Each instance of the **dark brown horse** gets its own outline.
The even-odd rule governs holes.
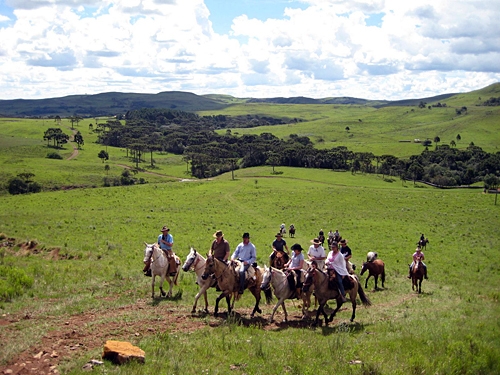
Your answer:
[[[303,287],[303,292],[308,292],[311,285],[314,285],[314,293],[318,300],[319,304],[316,315],[315,325],[317,325],[319,321],[319,315],[323,313],[325,320],[325,325],[332,321],[335,315],[341,307],[343,303],[337,288],[333,289],[330,289],[329,284],[329,276],[324,272],[311,266],[306,273],[306,278]],[[349,275],[351,286],[346,292],[352,304],[352,313],[350,321],[354,321],[356,309],[356,297],[358,293],[362,303],[367,306],[372,304],[371,302],[365,294],[359,281],[356,275]],[[332,300],[335,299],[337,303],[336,309],[331,314],[329,318],[324,310],[324,307],[328,300]]]
[[[426,249],[426,245],[430,242],[429,241],[426,237],[425,239],[420,239],[418,243],[416,244],[421,247],[422,250]]]
[[[377,285],[379,274],[381,277],[382,288],[384,288],[385,276],[385,265],[383,261],[379,259],[369,262],[363,262],[362,271],[361,269],[360,275],[363,275],[368,269],[369,274],[365,281],[365,290],[367,287],[368,279],[373,276],[375,281],[375,290],[379,290]]]
[[[283,269],[285,264],[288,262],[289,258],[288,254],[283,251],[275,251],[275,256],[273,260],[272,261],[271,267],[281,270]]]
[[[416,291],[420,294],[421,292],[421,286],[424,276],[425,272],[424,267],[421,261],[419,260],[417,261],[416,261],[411,272],[412,288],[413,291],[418,290]]]

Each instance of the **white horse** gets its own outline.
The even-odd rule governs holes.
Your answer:
[[[171,298],[172,294],[173,284],[177,285],[178,271],[173,277],[169,276],[169,262],[166,254],[156,243],[148,244],[145,242],[146,247],[144,251],[144,262],[151,258],[152,286],[152,298],[154,298],[154,294],[155,276],[161,276],[160,284],[159,289],[160,287],[161,296]],[[162,287],[165,279],[168,281],[170,287],[168,293],[165,293]],[[177,257],[176,255],[176,262],[178,262]]]
[[[196,294],[193,307],[191,313],[195,313],[198,300],[202,294],[204,297],[205,303],[205,307],[204,312],[208,314],[208,307],[207,290],[211,287],[215,287],[217,282],[214,278],[210,277],[203,279],[202,276],[205,269],[206,259],[200,254],[191,246],[190,252],[187,257],[181,269],[186,272],[192,269],[195,273],[197,277],[196,282],[199,286],[199,292]]]
[[[275,313],[279,306],[282,306],[285,316],[284,320],[288,321],[288,316],[284,301],[287,299],[291,299],[295,297],[295,291],[290,288],[286,275],[283,271],[273,267],[269,267],[265,266],[263,277],[261,285],[261,290],[263,290],[266,297],[266,301],[269,303],[272,299],[270,287],[271,286],[278,301],[275,306],[269,319],[269,322],[272,322]],[[306,313],[311,304],[310,299],[312,293],[312,289],[307,292],[301,292],[302,304],[302,312],[303,316],[302,319],[306,318]]]

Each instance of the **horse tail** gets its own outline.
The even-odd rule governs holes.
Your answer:
[[[360,297],[362,304],[366,306],[371,306],[372,304],[370,300],[365,293],[361,285],[361,283],[358,283],[358,293]]]
[[[266,300],[266,303],[269,304],[272,302],[273,298],[272,291],[270,287],[268,288],[264,290],[263,289]]]

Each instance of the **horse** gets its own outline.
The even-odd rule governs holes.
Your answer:
[[[285,264],[288,262],[289,258],[288,254],[283,251],[275,251],[275,256],[272,262],[271,266],[278,269],[283,269]]]
[[[320,241],[322,246],[323,246],[325,241],[325,237],[324,234],[320,234],[318,237],[319,241]]]
[[[286,234],[286,229],[283,225],[281,228],[280,226],[279,232],[282,236],[283,238]]]
[[[295,234],[295,227],[292,225],[290,225],[289,230],[289,234],[290,238],[294,238]]]
[[[285,316],[284,320],[288,322],[288,316],[284,301],[287,299],[294,299],[296,291],[291,289],[288,281],[286,273],[279,269],[272,267],[269,268],[265,266],[260,287],[266,298],[267,303],[271,303],[272,297],[271,286],[278,301],[274,307],[268,322],[272,322],[275,313],[279,306],[282,306]],[[306,310],[311,306],[310,298],[311,300],[312,289],[306,293],[302,291],[301,296],[303,302],[302,308],[303,320],[306,316]]]
[[[339,243],[342,238],[343,237],[339,236],[335,235],[334,237],[328,237],[328,240],[327,241],[330,249],[332,243],[335,242]]]
[[[417,291],[420,295],[421,291],[421,286],[424,276],[425,271],[422,263],[420,260],[416,261],[411,272],[412,288],[413,291],[417,290]]]
[[[417,245],[421,247],[422,250],[426,249],[426,246],[429,242],[428,238],[424,238],[426,239],[420,239],[417,243]]]
[[[368,269],[369,274],[365,281],[365,290],[367,287],[368,279],[373,275],[375,282],[375,290],[379,290],[377,284],[379,275],[381,276],[382,288],[384,288],[385,276],[385,265],[383,261],[379,259],[377,259],[370,262],[364,262],[361,270],[360,275],[363,275]]]
[[[166,254],[156,243],[148,244],[145,242],[146,247],[144,251],[144,263],[150,259],[151,259],[152,287],[152,297],[154,300],[154,296],[155,276],[161,276],[159,289],[160,287],[161,296],[171,298],[172,294],[173,284],[177,285],[178,271],[174,276],[170,276],[169,267],[169,261]],[[168,293],[165,293],[162,287],[165,279],[168,281],[170,287]],[[177,255],[176,260],[177,262]]]
[[[323,313],[325,320],[325,325],[332,321],[335,315],[343,304],[341,296],[338,290],[329,288],[329,275],[317,268],[311,267],[306,273],[306,277],[303,288],[303,291],[307,292],[312,285],[314,285],[314,293],[319,303],[319,308],[317,309],[316,318],[314,325],[317,326],[319,322],[319,317],[320,313]],[[350,281],[352,286],[345,292],[349,294],[349,296],[352,306],[352,314],[350,319],[351,323],[355,319],[356,303],[356,297],[359,293],[359,296],[363,305],[367,306],[371,305],[371,302],[366,295],[363,290],[356,275],[349,275]],[[327,300],[335,299],[337,303],[337,306],[329,317],[324,310]]]
[[[235,267],[229,265],[224,262],[219,260],[211,255],[207,255],[204,273],[202,277],[206,279],[210,274],[215,274],[218,285],[222,292],[216,300],[214,314],[214,316],[218,317],[218,305],[220,300],[225,297],[228,302],[228,314],[230,314],[234,307],[234,303],[241,295],[238,293],[239,289],[239,276],[236,272]],[[253,319],[255,312],[262,313],[262,311],[259,307],[259,303],[261,298],[260,289],[262,278],[262,272],[260,268],[255,268],[255,279],[247,280],[245,287],[254,295],[256,303],[250,316]],[[233,299],[231,305],[228,301],[232,295]],[[236,262],[231,261],[231,264]]]
[[[191,313],[195,313],[198,300],[202,294],[204,297],[205,305],[204,312],[208,314],[208,307],[207,290],[212,287],[215,287],[216,283],[217,283],[215,279],[211,277],[203,280],[202,276],[205,269],[206,259],[200,254],[191,246],[190,252],[187,257],[182,267],[183,272],[187,272],[192,269],[195,272],[197,277],[196,282],[199,287],[199,292],[196,294],[193,307]]]

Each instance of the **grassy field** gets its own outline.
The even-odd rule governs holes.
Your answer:
[[[137,186],[102,188],[102,179],[108,175],[97,155],[104,147],[95,143],[96,135],[88,130],[87,119],[78,125],[86,144],[75,154],[73,142],[58,151],[64,160],[46,159],[51,149],[42,140],[44,130],[55,125],[47,120],[0,119],[0,184],[22,172],[34,173],[36,182],[59,189],[30,195],[0,195],[0,232],[13,239],[14,246],[0,247],[0,292],[10,284],[23,287],[15,298],[0,300],[0,372],[10,369],[27,373],[44,373],[84,374],[83,365],[92,358],[99,359],[106,339],[128,340],[146,351],[146,363],[118,367],[106,362],[92,371],[101,374],[284,374],[498,374],[500,370],[500,267],[495,260],[500,244],[500,205],[494,205],[494,196],[475,190],[437,190],[426,186],[383,177],[312,169],[276,168],[282,174],[272,174],[272,167],[243,169],[208,181],[190,181],[180,156],[153,154],[157,165],[137,174],[149,183]],[[301,322],[299,301],[287,301],[290,322],[284,323],[282,313],[277,313],[274,324],[267,321],[274,305],[261,304],[263,315],[252,319],[248,316],[255,300],[247,293],[236,304],[235,316],[218,318],[190,311],[197,288],[193,273],[181,273],[172,299],[151,298],[150,279],[142,276],[144,242],[154,242],[162,225],[170,225],[175,242],[174,249],[183,261],[192,245],[205,255],[217,229],[223,229],[233,251],[247,230],[257,248],[259,265],[267,264],[273,238],[282,222],[296,225],[296,239],[285,238],[290,245],[296,242],[307,248],[319,230],[338,229],[352,247],[354,263],[360,267],[368,251],[377,251],[386,264],[387,280],[384,290],[374,291],[371,280],[367,293],[373,304],[370,308],[358,307],[356,322],[349,322],[350,307],[347,303],[329,327],[311,328],[308,322]],[[406,156],[420,152],[422,145],[398,143],[399,139],[441,136],[442,144],[461,134],[460,148],[472,141],[489,152],[495,151],[499,143],[498,109],[474,107],[477,92],[449,102],[468,106],[468,114],[450,120],[455,108],[369,108],[361,107],[250,105],[230,107],[226,114],[251,113],[303,118],[304,123],[261,129],[232,129],[237,133],[270,131],[282,138],[292,133],[310,136],[319,148],[344,145],[351,149]],[[431,241],[425,252],[429,275],[421,294],[412,293],[407,268],[421,232]],[[124,150],[109,148],[109,176],[119,176],[125,167],[133,167]],[[216,290],[209,290],[209,309],[213,311]],[[62,129],[71,135],[70,123],[62,122]],[[42,359],[33,358],[42,351]]]
[[[81,314],[103,314],[102,321],[85,323],[86,328],[118,319],[124,325],[145,318],[132,311],[127,316],[109,317],[107,312],[139,305],[154,309],[148,325],[138,329],[139,335],[129,335],[118,328],[107,339],[127,338],[147,352],[147,364],[117,368],[107,364],[102,371],[109,373],[235,373],[279,373],[286,372],[302,374],[316,373],[389,374],[427,373],[450,374],[494,374],[499,370],[500,344],[498,332],[500,268],[493,259],[500,244],[498,206],[493,206],[493,197],[476,190],[440,191],[417,185],[385,182],[380,176],[354,176],[344,173],[283,168],[280,177],[272,177],[270,167],[238,171],[234,182],[228,175],[212,181],[151,184],[138,186],[50,192],[26,196],[1,196],[0,231],[24,241],[34,240],[44,246],[39,254],[21,252],[3,254],[2,264],[23,268],[36,281],[26,294],[0,306],[3,314],[13,317],[29,313],[31,318],[0,329],[3,339],[2,362],[38,342],[53,328],[54,321],[63,322]],[[257,248],[259,265],[267,263],[270,245],[281,222],[294,223],[297,229],[296,242],[306,247],[319,230],[339,229],[354,251],[354,262],[360,266],[367,251],[377,251],[387,266],[387,281],[385,290],[369,293],[373,307],[359,308],[356,321],[349,324],[350,308],[341,311],[329,328],[313,329],[279,323],[283,315],[276,315],[278,323],[269,324],[263,319],[250,320],[245,313],[254,302],[246,293],[236,305],[237,316],[224,322],[201,314],[190,316],[189,311],[197,289],[192,274],[181,273],[177,290],[182,297],[172,300],[150,300],[150,281],[141,275],[143,241],[154,242],[162,224],[169,224],[175,239],[175,249],[184,260],[191,245],[206,253],[216,229],[223,229],[233,250],[244,231],[249,231]],[[431,240],[426,255],[431,280],[424,282],[422,295],[414,294],[406,277],[408,263],[421,231]],[[84,362],[99,356],[99,347],[60,363],[62,373],[80,374]],[[147,327],[154,327],[160,315],[168,322],[149,334]],[[298,305],[289,301],[288,306],[297,317]],[[272,306],[264,306],[264,318],[269,316]],[[211,310],[216,292],[209,291]],[[199,365],[195,358],[203,358],[203,368]],[[56,247],[59,260],[53,259]],[[175,325],[180,318],[184,326]],[[32,321],[43,323],[34,327]]]

